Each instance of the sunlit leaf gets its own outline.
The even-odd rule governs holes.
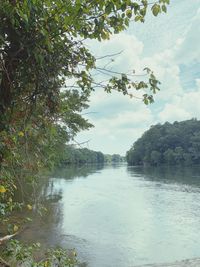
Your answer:
[[[5,193],[6,192],[6,188],[4,186],[0,185],[0,193]]]
[[[15,231],[13,232],[17,232],[19,228],[17,225],[14,225],[13,230]]]
[[[32,210],[32,205],[28,204],[27,204],[27,208],[28,210]]]
[[[24,134],[21,130],[18,134],[18,136],[23,137],[24,137]]]

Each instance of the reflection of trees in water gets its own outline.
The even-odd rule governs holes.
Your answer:
[[[49,176],[59,178],[73,179],[79,177],[86,177],[89,175],[99,171],[103,169],[105,165],[101,164],[86,164],[82,165],[67,165],[66,167],[57,169]]]
[[[122,167],[122,166],[126,166],[127,164],[123,162],[118,163],[120,162],[112,162],[106,166],[108,167],[106,168],[117,169],[118,169]]]
[[[76,178],[84,177],[84,178],[94,173],[96,173],[100,171],[105,168],[119,168],[122,166],[119,164],[106,165],[102,164],[85,164],[83,165],[69,165],[64,168],[61,168],[57,169],[48,176],[50,177],[41,177],[38,182],[38,183],[35,189],[34,187],[34,192],[31,192],[27,195],[31,196],[35,203],[40,205],[44,205],[49,210],[51,205],[53,204],[57,204],[62,198],[63,190],[62,192],[62,187],[58,186],[59,180],[60,179],[72,180]],[[26,191],[26,189],[23,190]],[[29,190],[30,192],[30,187]]]
[[[69,165],[64,168],[60,168],[51,173],[48,177],[41,177],[38,181],[37,185],[35,185],[33,190],[28,183],[23,183],[23,191],[26,192],[26,196],[24,197],[24,201],[31,204],[34,207],[32,212],[26,210],[26,209],[22,212],[22,216],[32,217],[33,219],[28,230],[23,235],[23,240],[26,233],[25,239],[34,241],[39,239],[39,242],[52,245],[58,242],[59,244],[59,235],[61,230],[63,219],[63,211],[62,207],[63,189],[62,183],[66,181],[62,179],[71,180],[82,177],[86,177],[92,174],[100,171],[104,168],[119,168],[121,165],[107,165],[105,166],[101,164],[88,164],[86,165]],[[17,197],[20,198],[20,195]],[[46,212],[44,209],[45,206]]]
[[[40,242],[42,246],[42,249],[46,247],[62,246],[64,248],[69,249],[76,246],[76,241],[78,245],[81,242],[76,240],[76,237],[72,236],[63,237],[62,232],[63,234],[63,200],[62,200],[64,192],[63,191],[63,183],[67,183],[62,179],[73,179],[79,177],[86,177],[91,174],[95,173],[103,169],[103,165],[93,165],[71,166],[67,166],[66,168],[58,169],[49,175],[51,177],[43,177],[39,180],[37,185],[34,189],[35,193],[31,192],[29,186],[23,183],[23,189],[24,191],[28,190],[30,192],[27,195],[26,201],[32,200],[35,204],[33,212],[29,212],[29,216],[33,218],[33,221],[29,223],[28,228],[23,231],[23,234],[18,238],[29,243],[34,242]],[[43,211],[41,216],[39,210],[43,205],[46,209],[46,211]],[[82,262],[78,267],[86,267],[88,263]],[[25,213],[22,215],[26,216]]]
[[[68,165],[64,168],[59,168],[55,170],[47,177],[42,176],[38,178],[37,183],[29,183],[29,181],[24,179],[23,183],[22,183],[18,186],[20,190],[18,190],[16,196],[15,194],[15,199],[19,202],[31,203],[33,204],[45,202],[49,201],[50,202],[54,202],[57,200],[61,199],[62,195],[62,190],[58,191],[55,187],[54,182],[50,177],[56,178],[73,179],[79,177],[86,177],[89,175],[99,171],[103,169],[104,165],[102,164],[87,164],[83,165]]]
[[[181,166],[169,166],[149,167],[144,167],[138,166],[132,167],[128,166],[127,168],[127,172],[132,176],[141,176],[147,180],[152,181],[167,183],[174,183],[184,184],[192,186],[200,187],[200,166],[187,167]]]
[[[62,212],[62,201],[63,191],[60,178],[65,179],[73,179],[79,177],[86,177],[89,175],[102,170],[104,166],[101,164],[90,164],[86,165],[80,165],[68,166],[64,168],[56,170],[49,175],[51,177],[42,177],[39,179],[37,184],[31,187],[29,183],[23,183],[22,192],[26,192],[26,194],[23,193],[23,201],[26,203],[30,203],[33,207],[32,212],[25,210],[19,215],[22,216],[33,217],[33,221],[29,225],[29,229],[22,236],[26,235],[25,239],[32,241],[38,240],[38,234],[33,234],[39,231],[40,233],[39,238],[41,243],[47,243],[51,245],[59,242],[58,237],[55,230],[61,228],[63,215]],[[22,193],[20,193],[15,197],[19,199],[17,200],[22,200]]]
[[[20,212],[20,216],[26,217],[30,217],[33,221],[29,222],[25,230],[18,238],[29,243],[38,242],[42,244],[42,247],[49,247],[59,245],[59,234],[56,229],[59,229],[62,222],[62,202],[61,202],[63,191],[62,193],[62,189],[57,187],[53,180],[48,178],[42,177],[39,181],[37,185],[34,189],[35,192],[28,198],[25,200],[32,204],[34,210],[30,211],[24,210],[22,214]],[[26,185],[23,186],[26,188]]]

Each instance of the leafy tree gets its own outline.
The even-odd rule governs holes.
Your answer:
[[[174,157],[177,164],[181,164],[184,159],[184,151],[182,147],[176,147],[174,151]]]
[[[121,160],[121,156],[118,154],[113,154],[112,157],[112,162],[120,162]]]
[[[158,90],[159,82],[149,68],[144,69],[148,78],[144,81],[137,81],[130,76],[122,73],[117,74],[106,83],[98,83],[92,75],[92,70],[98,70],[96,59],[84,44],[85,39],[96,39],[100,41],[107,39],[113,34],[117,34],[127,28],[131,20],[144,22],[146,11],[150,8],[154,16],[166,11],[169,0],[161,0],[152,4],[145,0],[137,1],[105,0],[82,0],[69,1],[61,0],[3,0],[0,6],[0,202],[1,206],[0,213],[1,217],[14,209],[13,195],[16,188],[14,179],[22,182],[37,179],[38,173],[42,169],[51,167],[57,163],[65,148],[64,144],[73,138],[79,131],[88,129],[93,126],[81,116],[82,109],[87,108],[89,94],[99,86],[107,92],[115,90],[131,97],[134,93],[133,89],[138,90],[142,89],[146,90],[142,98],[145,104],[153,101],[153,94]],[[74,86],[69,85],[70,80],[74,82]]]
[[[85,148],[75,148],[75,147],[71,145],[65,145],[65,149],[63,149],[63,151],[62,155],[60,155],[58,163],[59,165],[74,164],[96,163],[103,163],[107,161],[106,159],[106,155],[99,151],[95,151]],[[117,155],[119,158],[119,162],[121,159],[121,157]]]
[[[150,160],[152,165],[157,165],[161,162],[162,158],[161,159],[162,154],[159,152],[155,150],[154,149],[151,153],[151,157]]]
[[[164,161],[165,162],[170,165],[173,165],[175,163],[175,159],[173,150],[169,148],[163,153]]]
[[[40,168],[49,165],[53,165],[57,157],[55,152],[60,150],[63,144],[71,139],[81,130],[89,129],[92,125],[80,115],[82,110],[87,107],[87,102],[91,91],[100,86],[107,92],[117,90],[125,95],[133,96],[132,89],[150,89],[150,94],[144,93],[143,100],[146,104],[153,101],[152,94],[158,90],[158,82],[151,70],[145,69],[149,78],[144,81],[135,81],[125,74],[120,74],[113,77],[106,83],[97,84],[92,75],[92,70],[97,70],[96,59],[84,44],[84,39],[97,39],[101,41],[127,28],[131,20],[144,22],[148,7],[156,17],[161,11],[166,12],[166,6],[170,1],[162,0],[152,5],[146,1],[101,1],[97,0],[92,2],[88,0],[65,1],[61,0],[52,1],[48,0],[25,0],[21,1],[6,0],[1,2],[0,13],[1,22],[0,27],[0,142],[0,163],[1,173],[0,184],[8,189],[6,195],[13,194],[12,183],[12,177],[18,176],[16,170],[31,172],[33,177]],[[72,87],[67,85],[72,79],[76,85]]]
[[[200,121],[194,119],[180,122],[175,122],[172,124],[168,123],[168,122],[162,125],[159,124],[151,127],[150,129],[143,134],[143,136],[136,141],[126,155],[127,161],[130,165],[138,165],[145,164],[156,165],[164,163],[169,165],[178,164],[184,164],[188,165],[193,164],[200,164],[200,130]]]
[[[198,131],[194,132],[193,133],[191,136],[190,140],[190,144],[191,146],[189,150],[191,154],[193,161],[197,162],[197,164],[200,160],[200,132]]]

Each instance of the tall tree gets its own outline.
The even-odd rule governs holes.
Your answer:
[[[159,83],[151,70],[146,68],[148,79],[141,81],[132,80],[125,74],[116,75],[105,84],[97,84],[90,71],[98,68],[95,58],[84,44],[84,40],[89,39],[105,40],[127,28],[131,20],[144,22],[145,16],[149,8],[156,17],[160,12],[165,12],[170,0],[160,0],[152,4],[145,0],[138,1],[124,0],[71,0],[67,1],[63,0],[3,0],[0,6],[0,169],[1,173],[0,180],[0,186],[6,190],[6,194],[12,193],[13,177],[22,177],[22,170],[25,171],[25,177],[29,171],[32,176],[37,173],[39,169],[54,162],[57,150],[61,154],[62,144],[73,138],[76,133],[93,126],[81,116],[81,111],[87,107],[88,98],[92,90],[100,86],[107,92],[116,90],[130,96],[134,93],[133,89],[141,89],[150,90],[143,94],[143,100],[146,104],[153,101],[153,95],[158,89]],[[69,88],[67,84],[69,80],[73,80],[75,85]]]

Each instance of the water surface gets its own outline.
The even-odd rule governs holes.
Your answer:
[[[48,178],[42,178],[40,187],[37,192],[37,199],[47,206],[48,212],[42,217],[35,215],[32,224],[23,234],[22,238],[26,240],[36,240],[47,246],[59,245],[68,248],[76,248],[80,260],[85,263],[84,266],[95,267],[126,267],[152,263],[171,262],[189,258],[200,257],[200,168],[183,168],[177,167],[169,168],[165,167],[157,168],[128,167],[124,164],[112,166],[85,166],[73,168],[69,167],[58,171]]]

